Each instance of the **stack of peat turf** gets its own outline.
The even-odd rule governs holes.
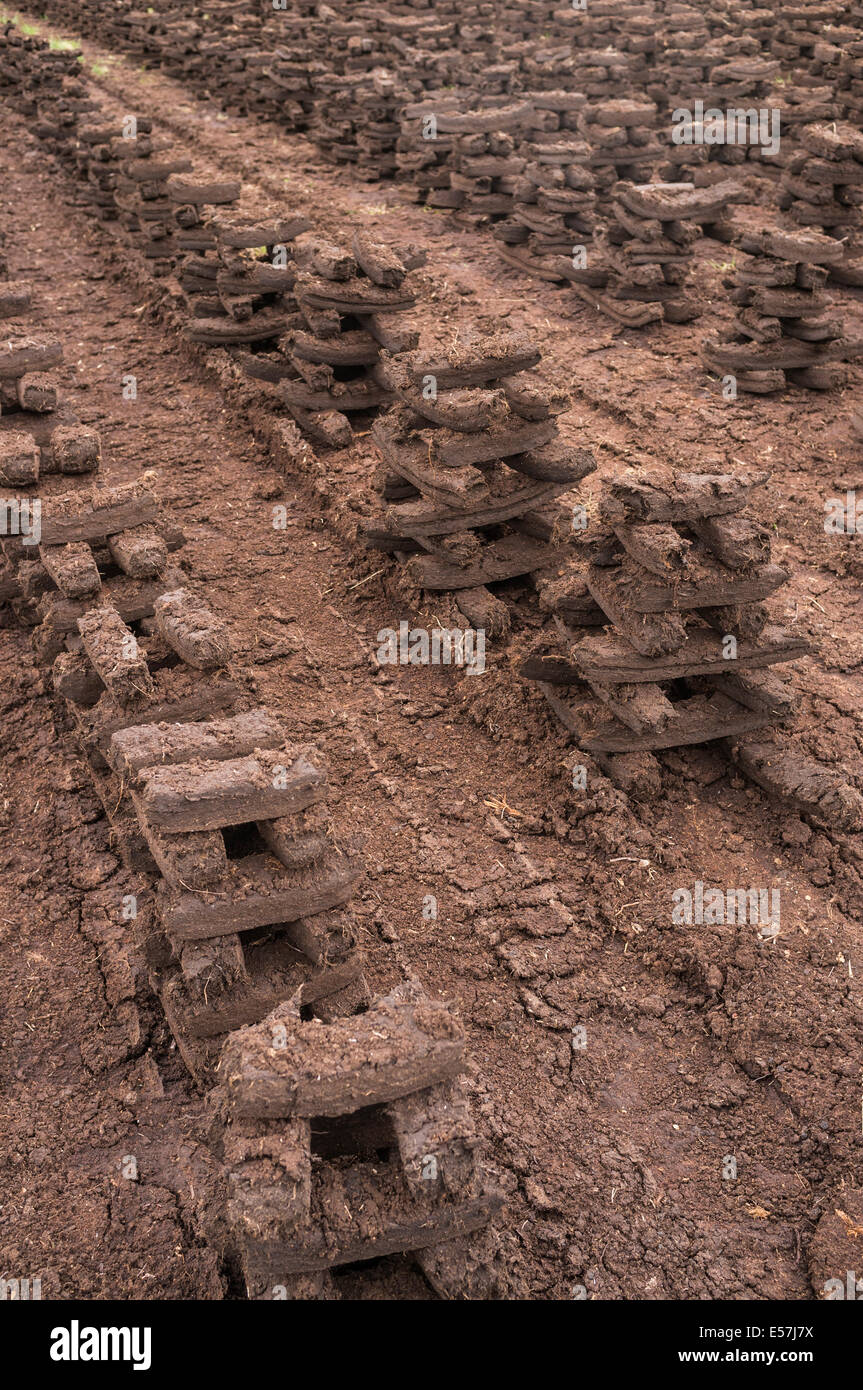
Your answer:
[[[399,1252],[411,1253],[434,1289],[444,1298],[498,1297],[494,1234],[487,1243],[476,1234],[502,1205],[502,1196],[478,1161],[476,1127],[463,1081],[464,1033],[443,1002],[432,1000],[415,984],[404,984],[370,1002],[365,1012],[347,1017],[303,1017],[301,993],[288,1000],[257,1025],[240,1029],[227,1040],[219,1068],[221,1112],[226,1124],[225,1155],[231,1168],[227,1214],[232,1250],[250,1297],[333,1298],[338,1267]]]
[[[799,134],[800,149],[793,154],[785,169],[780,186],[779,205],[797,225],[822,230],[842,241],[845,253],[841,261],[830,265],[830,278],[837,283],[863,287],[863,213],[863,133],[847,121],[803,126]]]
[[[537,681],[558,717],[580,745],[622,782],[632,786],[657,774],[652,752],[748,733],[787,718],[794,706],[793,694],[768,668],[807,653],[807,643],[771,622],[763,601],[789,578],[786,571],[771,562],[769,531],[746,515],[752,489],[766,482],[767,473],[707,474],[646,468],[630,470],[606,485],[598,511],[606,529],[562,574],[542,587],[541,604],[552,615],[553,625],[534,645],[521,664],[521,675]]]
[[[437,210],[460,211],[463,221],[506,216],[512,209],[515,182],[525,162],[518,152],[519,142],[534,128],[537,118],[532,100],[499,98],[479,108],[476,101],[441,95],[427,97],[403,108],[395,162],[400,174],[411,183],[415,200]]]
[[[315,81],[314,115],[308,132],[324,155],[335,162],[351,162],[361,177],[370,180],[392,177],[396,169],[396,151],[400,128],[399,113],[412,94],[395,75],[379,66],[371,71],[353,71],[342,76],[334,74],[319,74]]]
[[[689,322],[700,312],[697,302],[687,295],[685,287],[693,249],[706,225],[712,233],[721,230],[729,204],[745,196],[739,185],[730,180],[704,189],[688,184],[634,184],[623,182],[615,185],[605,247],[596,258],[590,257],[592,268],[603,273],[602,293],[574,279],[574,291],[611,317],[630,326],[640,326],[652,321]]]
[[[654,132],[657,115],[656,105],[647,98],[620,97],[587,105],[579,112],[576,123],[578,132],[591,148],[590,163],[597,189],[606,192],[620,179],[641,183],[648,182],[664,151]]]
[[[115,201],[120,211],[120,222],[135,238],[144,256],[153,262],[152,270],[155,275],[166,275],[171,273],[177,251],[175,239],[176,225],[174,215],[176,206],[168,194],[168,182],[172,175],[186,173],[192,168],[190,159],[172,153],[170,149],[158,149],[154,147],[146,154],[134,148],[129,157],[120,159]]]
[[[163,877],[157,892],[159,926],[171,949],[171,962],[162,973],[160,993],[170,1023],[190,1069],[199,1077],[208,1075],[226,1033],[259,1020],[300,988],[302,1004],[324,1018],[347,1012],[368,1000],[352,917],[346,908],[360,873],[356,856],[336,848],[329,825],[326,771],[313,747],[287,742],[283,727],[266,709],[254,708],[207,720],[170,723],[160,718],[160,693],[153,684],[148,697],[122,702],[103,752],[114,782],[130,796],[139,831]],[[215,653],[194,650],[195,626],[203,609],[186,590],[166,594],[156,603],[156,623],[168,644],[183,653],[188,666],[212,672]],[[94,610],[89,627],[104,623],[100,610]],[[103,709],[99,727],[108,730]]]
[[[153,153],[152,122],[148,119],[135,117],[123,127],[118,122],[106,120],[101,112],[96,111],[83,116],[77,123],[77,147],[75,159],[78,176],[86,181],[82,194],[96,216],[105,221],[114,221],[118,215],[116,194],[124,162],[133,159],[145,159]]]
[[[863,62],[863,4],[858,0],[853,0],[849,6],[845,24],[841,28],[841,40],[839,34],[829,30],[825,32],[824,42],[832,47],[827,56],[830,63],[835,65],[826,80],[835,80],[841,115],[848,121],[863,126],[863,78],[860,73]],[[836,68],[839,75],[835,76]]]
[[[96,480],[89,489],[43,499],[39,559],[42,572],[39,585],[33,641],[37,661],[47,664],[66,651],[73,658],[80,648],[78,622],[95,603],[111,610],[113,622],[100,664],[91,656],[107,688],[126,693],[148,685],[147,673],[130,656],[136,644],[128,626],[152,618],[156,596],[178,581],[179,572],[167,567],[169,540],[159,528],[159,506],[145,474],[134,483],[113,487],[101,486]],[[71,453],[79,471],[98,466],[98,437],[94,431],[74,426],[53,432],[53,451],[57,454],[57,435],[63,433],[63,447]]]
[[[155,889],[120,928],[136,952],[114,961],[110,928],[104,929],[107,989],[120,1017],[146,978],[161,1000],[180,1053],[202,1088],[220,1082],[213,1111],[228,1197],[213,1217],[213,1238],[238,1268],[250,1298],[329,1296],[331,1267],[409,1250],[442,1297],[492,1295],[494,1246],[476,1235],[501,1205],[501,1197],[476,1161],[476,1133],[463,1083],[464,1035],[444,1006],[410,983],[371,1000],[350,901],[360,871],[354,844],[337,843],[329,817],[327,772],[315,748],[290,742],[281,723],[243,689],[228,628],[206,604],[129,525],[155,519],[155,500],[144,485],[94,496],[91,505],[60,505],[52,511],[42,540],[61,562],[76,548],[82,574],[85,548],[106,537],[126,582],[88,586],[77,600],[60,595],[63,621],[42,654],[53,661],[53,686],[84,757],[126,865]]]
[[[74,148],[74,124],[79,102],[86,98],[85,90],[78,80],[80,51],[73,46],[51,48],[45,39],[25,35],[12,20],[0,25],[0,90],[14,91],[22,114],[33,119],[32,130],[56,153],[62,156]]]
[[[383,369],[399,402],[376,420],[371,433],[383,459],[377,485],[387,509],[362,529],[367,545],[393,553],[404,564],[403,579],[409,589],[451,595],[463,619],[493,634],[509,628],[507,603],[487,587],[546,569],[554,560],[555,518],[548,508],[554,498],[571,488],[596,466],[586,450],[567,448],[559,439],[555,416],[567,403],[532,371],[541,355],[528,339],[502,332],[446,349],[423,350],[387,359]]]
[[[832,297],[824,290],[830,267],[844,260],[842,244],[820,232],[774,228],[741,234],[737,244],[747,255],[731,276],[732,300],[740,309],[728,332],[702,342],[702,359],[710,370],[722,376],[733,375],[737,388],[748,392],[765,393],[781,390],[788,383],[822,391],[843,384],[848,374],[843,363],[863,355],[863,342],[844,338],[842,316],[832,311]]]
[[[660,165],[661,176],[671,179],[689,179],[703,187],[729,177],[729,167],[760,159],[778,168],[778,137],[782,130],[779,110],[772,114],[778,63],[766,63],[759,55],[758,42],[733,44],[729,37],[720,63],[716,63],[717,46],[706,47],[697,54],[697,76],[689,79],[672,101],[666,115],[665,158],[669,163]],[[769,148],[773,154],[762,153]]]
[[[297,423],[313,438],[334,447],[349,446],[354,437],[348,416],[354,413],[374,410],[392,400],[392,392],[378,368],[382,352],[400,353],[416,346],[416,335],[400,323],[398,316],[415,304],[415,294],[409,282],[409,270],[424,262],[424,253],[408,248],[396,250],[359,230],[354,233],[350,252],[315,235],[299,240],[294,252],[298,268],[293,289],[302,323],[287,332],[282,344],[289,373],[279,384],[282,397]]]
[[[523,167],[516,182],[512,217],[494,229],[501,255],[507,262],[543,279],[562,280],[573,278],[570,271],[583,267],[586,257],[585,245],[591,241],[595,227],[595,203],[594,176],[589,166],[590,150],[587,143],[564,130],[522,146]]]
[[[293,260],[293,241],[310,226],[304,217],[284,215],[265,210],[251,211],[229,207],[214,211],[177,234],[181,243],[192,251],[180,268],[179,278],[192,315],[184,330],[191,341],[235,350],[244,369],[250,375],[277,382],[285,372],[270,364],[270,351],[297,318],[293,295],[296,267]]]
[[[54,586],[39,560],[38,544],[41,532],[41,512],[47,479],[62,475],[64,479],[83,476],[98,470],[100,459],[99,434],[76,422],[72,411],[58,404],[58,391],[49,369],[63,361],[62,345],[54,338],[25,336],[19,331],[0,345],[0,493],[3,509],[0,542],[0,605],[9,602],[15,620],[32,627],[39,621],[37,603],[43,593]],[[29,309],[29,290],[20,283],[0,282],[0,315],[17,318]]]
[[[815,51],[832,27],[842,22],[847,6],[844,0],[791,0],[791,3],[780,3],[774,7],[776,22],[769,50],[785,64],[795,68],[808,69],[815,59]]]
[[[175,173],[167,180],[166,195],[173,206],[174,244],[177,253],[185,253],[177,268],[177,276],[191,313],[196,318],[226,318],[236,321],[244,321],[252,316],[253,303],[245,297],[221,293],[217,284],[217,278],[221,269],[215,233],[207,224],[207,207],[230,207],[240,196],[241,187],[239,181],[229,180],[206,181],[192,175]]]

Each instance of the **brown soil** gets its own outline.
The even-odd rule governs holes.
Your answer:
[[[467,1032],[475,1109],[486,1152],[509,1197],[499,1224],[514,1297],[566,1300],[580,1284],[595,1298],[809,1298],[846,1269],[834,1211],[858,1209],[861,1013],[855,983],[863,953],[860,875],[832,840],[740,779],[710,750],[663,754],[664,797],[632,804],[600,776],[580,798],[570,792],[567,765],[577,759],[536,693],[519,682],[505,650],[494,650],[483,678],[431,668],[375,671],[376,633],[414,617],[331,525],[341,491],[372,475],[369,441],[330,457],[322,484],[274,477],[251,433],[197,357],[157,317],[157,291],[127,254],[78,207],[73,181],[53,168],[23,121],[3,115],[0,164],[11,278],[34,284],[33,319],[62,338],[67,354],[61,378],[82,420],[100,429],[109,484],[153,468],[158,493],[189,536],[184,559],[230,627],[240,659],[257,667],[257,695],[300,741],[312,739],[327,757],[339,829],[368,835],[358,912],[372,985],[382,991],[414,972],[432,997],[451,1000]],[[4,848],[0,868],[4,987],[2,1233],[0,1274],[42,1276],[45,1297],[223,1298],[231,1292],[199,1234],[195,1214],[214,1175],[203,1108],[184,1073],[163,1020],[136,980],[105,978],[99,958],[132,883],[113,853],[83,769],[53,732],[51,702],[18,631],[1,631]],[[199,175],[242,176],[246,189],[281,199],[339,241],[349,222],[430,246],[417,323],[453,337],[468,325],[523,327],[538,340],[549,380],[576,393],[562,433],[600,458],[588,497],[631,450],[661,458],[670,444],[696,464],[725,448],[775,471],[763,495],[777,562],[792,570],[778,607],[821,647],[795,669],[803,704],[796,744],[860,784],[861,609],[859,540],[825,536],[822,504],[847,476],[863,488],[863,463],[846,424],[854,393],[722,401],[696,359],[699,339],[732,316],[719,282],[728,247],[701,242],[697,278],[707,313],[697,325],[621,332],[563,291],[502,268],[491,241],[326,168],[303,140],[193,102],[173,83],[114,58],[93,87],[111,111],[142,110],[189,148]],[[782,889],[782,931],[771,946],[747,926],[671,926],[671,893],[694,882]],[[345,1290],[363,1298],[430,1296],[402,1260],[343,1277]],[[850,291],[835,298],[859,330],[862,306]],[[286,532],[271,527],[273,497],[289,509]],[[138,377],[138,401],[122,400],[122,376]],[[138,1157],[138,1181],[122,1176],[123,1156]],[[722,1178],[727,1155],[736,1157],[738,1179]],[[422,913],[427,894],[437,898],[436,920]]]

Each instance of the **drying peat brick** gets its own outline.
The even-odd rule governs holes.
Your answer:
[[[566,392],[544,382],[536,372],[523,371],[502,381],[500,387],[511,411],[525,419],[534,420],[543,420],[562,413],[570,406],[570,397]]]
[[[57,657],[52,666],[52,682],[55,693],[73,705],[89,707],[95,704],[106,689],[82,651],[63,651]]]
[[[715,679],[713,683],[716,688],[750,709],[774,714],[785,720],[797,709],[798,701],[794,691],[786,685],[769,669],[757,670],[745,670]]]
[[[618,564],[591,568],[588,581],[592,592],[597,583],[609,594],[614,593],[616,605],[640,613],[660,613],[669,611],[735,605],[760,602],[789,578],[788,571],[771,563],[756,565],[730,573],[727,566],[716,560],[702,546],[693,544],[684,573],[663,579],[630,556],[621,557]]]
[[[589,753],[623,754],[700,744],[724,737],[736,737],[769,726],[772,721],[768,713],[754,712],[716,690],[680,699],[674,704],[674,717],[671,722],[639,732],[627,727],[617,718],[597,719],[589,724],[579,724],[580,745]]]
[[[688,551],[691,544],[670,525],[642,523],[618,523],[613,529],[624,549],[639,565],[664,579],[676,579],[687,566]]]
[[[359,877],[359,866],[348,857],[332,853],[312,868],[299,872],[288,871],[271,855],[251,855],[239,860],[229,860],[227,872],[217,888],[204,901],[195,893],[171,890],[161,892],[159,902],[162,924],[173,939],[192,939],[212,937],[295,921],[346,904],[352,895]]]
[[[13,337],[0,342],[0,380],[17,379],[32,371],[43,371],[62,362],[63,358],[62,346],[59,341],[39,338],[21,337]]]
[[[778,744],[744,738],[734,745],[733,754],[736,762],[752,779],[783,802],[812,817],[831,830],[858,833],[863,829],[863,798],[841,774]]]
[[[257,829],[268,848],[285,867],[292,870],[302,870],[318,863],[325,853],[328,844],[329,814],[325,805],[319,803],[291,817],[281,817],[257,823]]]
[[[144,709],[136,709],[132,715],[123,709],[106,693],[91,710],[75,712],[80,742],[107,760],[113,734],[131,725],[162,724],[211,719],[229,715],[241,707],[244,693],[235,682],[210,676],[204,683],[197,672],[181,666],[173,669],[160,668],[151,673],[155,689],[154,700]]]
[[[725,566],[734,569],[740,569],[755,564],[765,562],[770,553],[770,534],[768,529],[746,517],[734,513],[721,517],[712,516],[694,519],[689,523],[692,531]]]
[[[431,439],[430,462],[443,468],[460,469],[467,465],[489,463],[497,459],[505,459],[511,455],[528,453],[539,449],[556,437],[556,425],[550,421],[523,421],[517,416],[511,416],[507,407],[505,420],[491,422],[483,430],[465,433],[443,427],[434,432]]]
[[[149,850],[166,883],[179,893],[188,892],[198,893],[218,889],[224,882],[229,871],[224,835],[217,831],[196,831],[180,835],[168,833],[148,823],[142,815],[138,813],[138,822]],[[133,806],[138,811],[137,798],[133,792],[131,798]]]
[[[295,243],[294,249],[294,258],[298,266],[313,276],[320,276],[327,280],[336,281],[346,281],[356,277],[358,268],[355,257],[342,248],[315,235],[310,234]]]
[[[396,1140],[402,1171],[415,1196],[424,1200],[436,1198],[443,1194],[463,1200],[478,1196],[479,1180],[474,1151],[477,1145],[476,1129],[461,1077],[452,1081],[406,1095],[389,1102],[387,1112]],[[429,1177],[427,1157],[433,1153],[437,1160],[435,1177]]]
[[[505,394],[502,389],[466,388],[440,391],[423,400],[419,391],[396,359],[384,356],[379,373],[401,401],[413,409],[419,397],[423,408],[417,412],[430,422],[463,433],[479,432],[501,424],[509,413]]]
[[[660,731],[678,723],[679,712],[657,684],[646,682],[636,685],[604,685],[588,682],[597,697],[619,721],[638,734]]]
[[[246,320],[236,320],[230,317],[221,318],[213,317],[192,319],[186,325],[184,331],[190,340],[212,346],[255,343],[278,339],[288,329],[288,320],[283,314],[262,312]]]
[[[279,1007],[261,1024],[228,1038],[223,1054],[222,1069],[227,1108],[235,1116],[255,1118],[340,1116],[402,1097],[452,1078],[463,1069],[464,1033],[444,1004],[417,995],[410,987],[402,986],[375,1002],[362,1016],[335,1020],[328,1024],[301,1021],[290,1006]],[[286,1045],[274,1047],[274,1037],[287,1033]]]
[[[588,572],[588,586],[595,601],[616,625],[629,643],[644,657],[652,658],[675,652],[683,646],[686,640],[686,631],[681,617],[675,613],[650,613],[634,610],[630,601],[629,586],[618,583],[614,571],[592,565]]]
[[[102,488],[94,484],[89,500],[79,494],[72,494],[43,503],[42,540],[47,545],[58,545],[71,541],[90,541],[104,539],[119,532],[156,520],[158,512],[156,498],[144,480],[135,483],[111,488]]]
[[[47,573],[64,596],[73,600],[90,598],[98,594],[101,588],[101,578],[91,548],[84,542],[74,542],[63,546],[53,547],[41,546],[40,557]]]
[[[31,308],[31,289],[26,285],[9,281],[0,284],[0,318],[9,318],[24,314]]]
[[[601,518],[612,527],[614,537],[580,544],[581,557],[542,591],[542,606],[554,616],[555,629],[525,652],[521,674],[541,682],[541,689],[561,722],[621,785],[630,786],[632,767],[617,764],[617,757],[638,756],[637,775],[657,784],[661,770],[648,756],[661,749],[739,737],[789,718],[795,707],[793,693],[765,668],[803,656],[809,643],[771,624],[762,600],[788,580],[787,572],[770,562],[769,533],[743,514],[751,489],[765,481],[765,473],[704,474],[654,468],[631,470],[606,484],[598,506]],[[594,625],[588,596],[613,628],[580,636],[569,629]]]
[[[814,157],[836,162],[854,160],[863,164],[863,132],[848,121],[838,121],[829,123],[816,123],[802,127],[799,133],[799,140],[804,149]]]
[[[431,591],[449,590],[453,591],[475,589],[485,584],[503,581],[523,574],[541,570],[552,563],[546,543],[519,535],[511,535],[478,546],[477,562],[470,564],[449,561],[436,554],[416,555],[406,562],[406,575],[417,587]]]
[[[36,482],[39,476],[40,462],[40,451],[31,435],[16,431],[0,434],[0,483],[13,487],[27,486]]]
[[[728,671],[730,663],[724,652],[720,634],[696,627],[687,631],[685,646],[660,657],[651,658],[641,655],[630,642],[613,633],[585,637],[571,657],[577,669],[586,680],[617,684],[680,679],[697,675],[718,675]],[[751,669],[799,659],[812,649],[804,638],[797,637],[774,625],[767,625],[758,642],[739,641],[733,670]]]
[[[438,130],[442,134],[479,134],[505,132],[520,129],[531,120],[534,114],[534,108],[529,100],[489,109],[467,112],[442,110],[437,117]]]
[[[314,308],[328,309],[340,314],[365,314],[396,311],[411,308],[414,302],[414,296],[398,287],[377,286],[371,279],[353,278],[343,281],[329,281],[318,276],[300,274],[295,283],[295,294]]]
[[[257,753],[245,757],[196,763],[142,768],[139,774],[141,788],[140,801],[143,812],[149,822],[172,832],[213,829],[281,816],[299,811],[326,796],[326,774],[310,760],[312,750],[301,750],[288,745],[279,751]]]
[[[742,511],[749,502],[751,490],[767,481],[770,475],[764,470],[740,470],[735,473],[698,474],[681,471],[653,469],[626,470],[618,479],[611,480],[601,498],[600,513],[603,520],[613,524],[632,521],[667,522],[688,522],[704,517],[714,517]]]
[[[358,930],[350,910],[340,907],[302,918],[285,925],[284,932],[279,934],[279,943],[283,940],[315,966],[333,965],[351,959],[359,961],[359,953],[355,951]],[[311,808],[307,814],[314,814],[319,808]]]
[[[74,423],[67,425],[58,424],[51,434],[50,445],[54,471],[58,471],[63,474],[73,475],[97,472],[101,462],[101,441],[97,431],[82,424]]]
[[[406,268],[395,251],[384,244],[376,241],[358,228],[353,234],[352,249],[355,260],[362,271],[377,285],[393,288],[400,286],[407,273]]]
[[[154,612],[160,633],[171,648],[184,660],[198,669],[208,670],[226,665],[230,657],[232,648],[229,634],[224,624],[205,603],[188,590],[181,588],[161,595],[154,605]]]
[[[347,330],[332,338],[318,339],[306,331],[296,330],[290,334],[290,345],[293,355],[305,361],[333,366],[373,366],[381,355],[379,343],[367,331],[358,330]]]
[[[27,372],[16,381],[17,400],[21,409],[41,413],[48,413],[56,410],[58,402],[58,390],[48,373],[38,372]]]
[[[448,496],[441,504],[430,486],[422,485],[430,501],[410,501],[390,507],[382,527],[371,524],[364,528],[363,534],[367,544],[386,550],[410,549],[410,541],[415,538],[421,543],[439,536],[453,535],[471,528],[483,528],[518,519],[524,514],[543,506],[569,487],[566,483],[542,483],[518,477],[514,472],[505,473],[501,465],[495,470],[483,469],[485,484],[477,501],[463,499],[457,510]],[[405,463],[402,470],[407,474],[410,463]]]
[[[312,227],[307,218],[301,216],[285,217],[281,215],[250,217],[246,214],[227,212],[218,212],[209,219],[209,224],[222,244],[233,249],[250,249],[287,244]]]
[[[181,173],[173,173],[166,179],[166,195],[174,203],[182,205],[217,205],[234,203],[239,197],[241,192],[240,181],[229,180],[201,182],[190,178]]]
[[[249,1121],[233,1121],[225,1131],[224,1160],[229,1169],[229,1198],[226,1210],[236,1243],[243,1249],[247,1243],[255,1250],[259,1241],[295,1237],[307,1228],[310,1222],[312,1174],[311,1127],[308,1120],[297,1118],[277,1124]],[[306,1286],[300,1294],[295,1278],[288,1287],[293,1295],[315,1297],[321,1293],[321,1288]],[[198,971],[205,979],[211,967],[204,957]],[[250,1286],[256,1281],[247,1267],[245,1275]]]
[[[702,359],[710,370],[723,375],[731,374],[741,390],[762,393],[783,388],[786,383],[820,390],[843,384],[848,374],[843,363],[863,357],[863,341],[845,338],[841,315],[830,312],[832,299],[824,290],[830,267],[843,259],[843,244],[819,231],[774,228],[739,235],[740,249],[746,253],[729,281],[732,301],[738,308],[737,316],[723,336],[706,339],[702,345]]]
[[[153,526],[143,525],[125,530],[108,538],[108,549],[113,560],[123,572],[133,578],[142,579],[153,579],[162,573],[167,563],[168,548],[165,539]]]
[[[426,377],[433,377],[438,391],[455,388],[481,386],[535,367],[541,360],[541,352],[527,337],[501,331],[483,338],[479,344],[457,344],[445,351],[415,352],[407,355],[402,365],[412,383],[421,389]]]
[[[157,159],[151,157],[127,160],[124,171],[125,176],[135,182],[146,184],[166,183],[173,173],[189,172],[193,166],[188,158],[178,156],[165,158]]]
[[[192,942],[183,946],[180,956],[184,984],[189,997],[199,1004],[207,1004],[210,999],[217,1000],[247,986],[249,977],[240,939],[235,935],[210,941]],[[254,1150],[251,1145],[241,1147],[235,1143],[231,1148],[231,1157],[226,1160],[232,1164],[244,1157],[251,1157]]]
[[[366,330],[382,348],[391,353],[403,353],[415,350],[419,341],[418,331],[404,324],[398,316],[375,313],[362,316]]]
[[[194,762],[228,760],[241,758],[257,749],[278,748],[284,744],[284,728],[266,709],[256,709],[227,718],[204,722],[152,723],[127,727],[116,731],[112,736],[107,758],[113,769],[124,779],[135,779],[144,768]]]
[[[86,654],[103,683],[120,704],[129,704],[140,699],[153,697],[154,689],[146,662],[140,654],[136,639],[115,608],[108,606],[92,608],[77,620],[77,626]]]
[[[113,735],[107,755],[108,762],[119,776],[132,780],[146,767],[173,765],[177,763],[210,762],[243,757],[259,748],[279,748],[285,740],[285,732],[277,719],[265,709],[255,709],[224,719],[216,719],[201,723],[165,724],[138,724],[118,730]]]
[[[390,391],[371,380],[364,380],[344,382],[327,380],[326,386],[319,390],[309,386],[304,381],[289,381],[282,382],[282,394],[289,409],[304,412],[355,412],[375,409],[391,399]]]
[[[604,615],[591,594],[586,579],[586,567],[568,569],[564,574],[542,583],[539,593],[540,606],[546,613],[557,613],[565,624],[574,627],[605,625]]]

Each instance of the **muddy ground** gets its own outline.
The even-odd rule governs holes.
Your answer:
[[[861,885],[854,858],[740,778],[710,749],[664,755],[664,798],[632,804],[600,776],[577,798],[568,787],[573,751],[535,692],[520,683],[504,650],[493,650],[483,677],[430,668],[375,670],[377,631],[416,618],[332,525],[341,490],[375,466],[368,439],[330,460],[324,492],[302,479],[275,480],[260,446],[202,362],[158,316],[158,291],[82,206],[71,178],[53,166],[23,121],[5,112],[0,123],[0,181],[11,274],[35,286],[34,323],[64,340],[66,392],[82,419],[101,430],[109,481],[152,467],[161,496],[189,537],[183,560],[231,624],[242,661],[256,666],[258,697],[327,754],[339,826],[366,834],[366,878],[357,902],[371,983],[384,989],[410,970],[432,994],[451,1000],[468,1031],[475,1105],[486,1154],[509,1196],[500,1227],[514,1298],[811,1298],[853,1264],[855,1244],[835,1210],[860,1223]],[[44,1297],[224,1298],[234,1291],[196,1230],[196,1201],[212,1176],[205,1108],[186,1078],[161,1016],[130,979],[105,978],[99,950],[133,884],[121,866],[80,764],[53,731],[51,700],[22,633],[0,630],[3,846],[0,873],[3,990],[0,1274],[42,1276]],[[355,221],[430,247],[417,319],[426,334],[454,334],[503,319],[536,335],[548,377],[574,393],[563,432],[594,450],[605,477],[632,451],[697,460],[725,451],[775,470],[763,497],[777,559],[793,572],[774,611],[816,639],[820,652],[797,666],[799,746],[860,783],[863,611],[859,539],[824,535],[822,502],[849,479],[863,488],[863,460],[846,424],[860,369],[849,392],[724,401],[697,361],[698,340],[731,314],[721,282],[729,248],[705,241],[696,271],[706,310],[698,324],[622,332],[562,291],[501,268],[491,239],[402,202],[398,188],[361,184],[325,167],[304,140],[191,100],[176,84],[85,45],[85,74],[109,109],[151,115],[203,168],[233,174],[338,236]],[[671,893],[695,882],[781,889],[781,935],[770,945],[750,926],[672,926]],[[342,1277],[355,1297],[430,1297],[402,1261]],[[863,301],[848,291],[836,298],[859,331]],[[273,500],[288,506],[288,530],[272,529]],[[122,400],[122,376],[137,376],[138,401]],[[422,914],[428,894],[437,900],[437,919]]]

